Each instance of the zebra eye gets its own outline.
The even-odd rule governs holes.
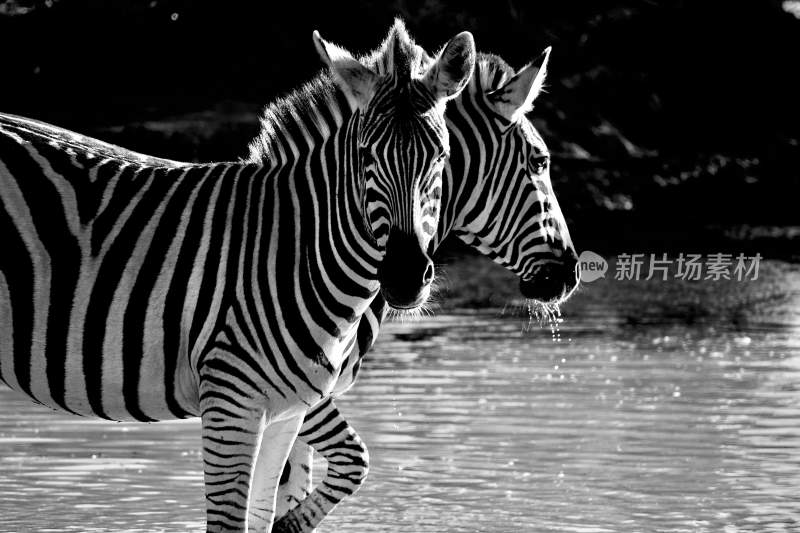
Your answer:
[[[530,159],[532,171],[537,175],[541,175],[548,169],[550,161],[550,157],[547,155],[533,155]]]

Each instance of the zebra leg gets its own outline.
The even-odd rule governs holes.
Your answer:
[[[271,422],[274,415],[270,410],[270,401],[260,391],[261,387],[248,379],[241,379],[248,374],[237,369],[238,358],[226,349],[215,347],[205,355],[198,369],[199,406],[201,414],[207,524],[207,532],[244,532],[248,530],[248,506],[251,501],[257,500],[255,524],[265,533],[273,518],[274,501],[278,477],[303,419],[304,410],[287,420]],[[255,481],[257,462],[261,465],[263,481]],[[275,481],[269,494],[271,477]],[[269,505],[263,504],[269,498]]]
[[[268,533],[275,515],[277,487],[289,455],[296,438],[305,413],[287,420],[272,423],[264,429],[254,471],[248,507],[248,531],[258,533]]]
[[[299,439],[296,439],[285,465],[279,483],[276,504],[276,517],[281,517],[307,497],[311,493],[313,449]]]
[[[326,476],[307,498],[277,521],[272,529],[272,533],[308,533],[314,530],[324,517],[344,498],[356,492],[368,474],[368,453],[365,445],[355,431],[341,415],[330,397],[316,406],[307,414],[298,437],[324,456],[328,464]]]
[[[252,476],[261,436],[265,425],[265,412],[252,416],[231,416],[235,414],[218,405],[204,406],[201,413],[207,524],[207,532],[245,532],[247,527],[247,508]]]

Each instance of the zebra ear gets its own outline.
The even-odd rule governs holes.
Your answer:
[[[426,73],[423,79],[424,82],[432,92],[437,100],[447,100],[456,97],[468,83],[472,75],[476,59],[476,51],[473,35],[469,32],[462,32],[449,41],[437,56],[436,60]]]
[[[313,39],[317,52],[322,60],[329,68],[336,82],[349,97],[355,101],[356,107],[362,110],[366,108],[374,93],[378,76],[371,70],[352,57],[350,53],[345,50],[322,39],[318,31],[313,31]]]
[[[512,122],[531,110],[535,99],[542,89],[546,75],[546,70],[551,48],[547,47],[538,58],[524,67],[520,71],[501,87],[488,93],[487,96],[500,114]]]

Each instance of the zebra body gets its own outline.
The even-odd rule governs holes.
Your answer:
[[[541,88],[550,50],[516,74],[499,57],[482,54],[478,57],[473,78],[461,95],[450,104],[446,113],[451,142],[451,152],[443,179],[442,213],[436,235],[430,245],[435,249],[450,232],[520,276],[522,292],[531,291],[537,276],[554,276],[554,288],[548,283],[536,288],[539,294],[527,294],[543,301],[562,300],[576,287],[576,257],[569,233],[551,186],[549,176],[549,154],[542,139],[524,115]],[[279,490],[278,515],[283,515],[274,528],[275,532],[310,532],[341,499],[355,492],[366,477],[369,456],[363,443],[330,398],[311,409],[307,414]],[[364,356],[372,347],[388,310],[385,300],[378,294],[360,320],[356,345],[345,362],[334,390],[334,397],[343,393],[354,384]],[[329,475],[309,495],[311,454],[308,444],[329,460]],[[516,95],[512,92],[516,85],[522,86]]]
[[[266,109],[261,136],[253,143],[248,161],[191,165],[146,157],[40,123],[7,115],[0,116],[0,226],[7,250],[0,262],[0,376],[8,385],[53,408],[110,419],[147,421],[201,416],[208,531],[267,531],[272,522],[278,478],[307,410],[331,394],[343,364],[355,344],[359,318],[378,293],[382,279],[399,306],[414,306],[427,297],[432,276],[426,249],[435,231],[441,195],[441,174],[448,141],[443,115],[445,101],[457,95],[469,78],[474,64],[474,45],[469,33],[454,37],[435,61],[426,62],[398,21],[373,59],[386,66],[380,75],[315,33],[315,46],[332,72]],[[410,283],[385,258],[400,251],[417,254]]]
[[[151,421],[199,416],[198,373],[215,345],[248,351],[246,358],[258,362],[259,381],[248,384],[275,399],[276,412],[287,412],[290,406],[309,405],[326,396],[356,330],[352,318],[361,314],[379,288],[376,278],[380,254],[360,220],[334,218],[349,210],[324,206],[332,218],[312,229],[298,206],[310,204],[311,193],[263,165],[240,163],[189,165],[128,161],[115,157],[90,143],[21,119],[1,118],[2,187],[7,219],[3,232],[9,246],[25,247],[25,254],[6,254],[3,271],[8,298],[4,298],[3,326],[13,333],[13,345],[2,351],[0,373],[7,384],[46,405],[77,414],[119,420]],[[358,253],[343,261],[362,277],[350,276],[351,283],[340,286],[335,299],[347,310],[339,317],[315,298],[315,309],[303,295],[319,271],[300,274],[322,264],[312,247],[293,244],[313,242],[306,233],[318,231],[317,241],[331,241],[331,227],[354,227]],[[29,285],[34,296],[32,323],[27,329],[16,292]],[[304,323],[309,331],[302,336],[281,331],[282,324]],[[308,317],[328,316],[330,332]],[[63,207],[42,200],[50,195],[66,199]],[[353,213],[358,199],[351,195],[341,195]],[[24,227],[34,230],[35,240],[13,230]],[[304,353],[296,359],[281,360],[277,353]],[[338,265],[325,264],[329,277]],[[319,200],[337,197],[326,191]],[[44,173],[30,172],[38,164]],[[63,310],[58,301],[72,304]],[[32,269],[22,259],[31,257]]]

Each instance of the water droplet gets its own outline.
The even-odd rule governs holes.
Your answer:
[[[751,344],[752,340],[750,337],[746,336],[743,336],[739,337],[735,337],[733,340],[735,345],[742,347],[747,346]]]

